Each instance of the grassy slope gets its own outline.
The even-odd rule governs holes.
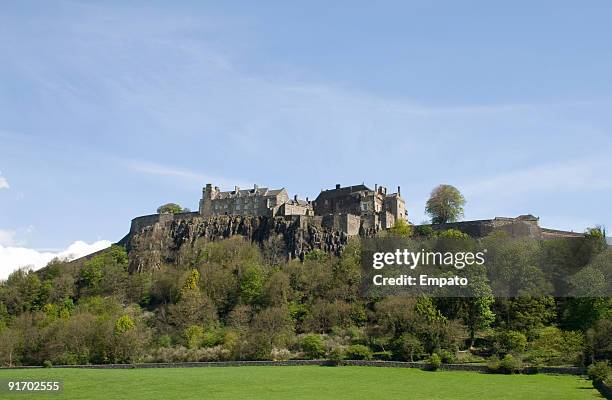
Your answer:
[[[328,367],[304,366],[300,367],[239,367],[106,370],[52,369],[22,370],[0,370],[0,379],[60,379],[64,381],[64,393],[60,396],[0,394],[0,398],[19,399],[33,399],[43,397],[53,399],[181,399],[367,399],[516,399],[592,399],[600,397],[587,380],[572,376],[533,375],[527,376],[488,375],[469,372],[426,372],[414,369],[359,367]]]

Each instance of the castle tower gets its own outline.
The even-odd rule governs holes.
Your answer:
[[[207,217],[213,215],[212,206],[212,200],[215,199],[219,190],[217,187],[212,188],[212,184],[208,183],[203,189],[202,198],[199,205],[199,211],[201,215]]]

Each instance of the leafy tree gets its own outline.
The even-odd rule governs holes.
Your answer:
[[[524,352],[527,344],[527,339],[525,335],[520,332],[516,331],[508,330],[498,331],[494,337],[493,347],[497,353],[502,354],[514,353],[517,354]]]
[[[347,348],[345,353],[345,357],[350,360],[370,360],[372,357],[372,352],[370,348],[365,345],[357,344],[356,345],[352,345]]]
[[[458,189],[450,185],[439,185],[432,191],[429,199],[426,204],[426,211],[431,217],[433,224],[441,224],[451,222],[455,222],[463,216],[465,201],[463,196]]]
[[[115,324],[115,329],[114,331],[116,335],[119,335],[124,333],[132,329],[134,329],[135,325],[134,321],[130,317],[129,315],[122,315],[122,316],[118,318]]]
[[[247,268],[242,275],[240,282],[240,289],[242,300],[248,304],[252,304],[258,300],[262,293],[264,282],[264,271],[259,265],[252,265]]]
[[[403,237],[410,237],[412,234],[413,228],[412,230],[412,225],[408,224],[405,220],[401,219],[399,219],[395,222],[394,226],[389,229],[389,233],[396,236]]]
[[[395,341],[396,353],[401,356],[401,358],[405,360],[414,361],[414,357],[418,356],[424,352],[423,345],[417,337],[410,333],[404,333]]]
[[[309,358],[316,359],[321,357],[325,355],[325,345],[320,335],[313,334],[309,334],[302,338],[300,342],[300,346]]]
[[[162,214],[177,214],[183,212],[188,212],[188,210],[187,209],[183,209],[179,204],[173,203],[167,203],[157,208],[157,213]]]
[[[192,325],[187,327],[184,331],[184,335],[187,345],[187,347],[191,349],[198,348],[201,346],[204,338],[204,330],[202,326],[196,325]]]
[[[592,362],[596,360],[612,359],[612,318],[607,318],[597,321],[594,326],[587,331],[586,336],[587,353]]]

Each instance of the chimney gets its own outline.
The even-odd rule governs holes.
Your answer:
[[[398,186],[397,191],[398,197],[401,197],[401,191],[400,186]]]
[[[298,198],[297,194],[295,195],[294,196],[294,201],[297,202]]]
[[[341,185],[340,184],[336,184],[335,188],[338,189],[340,189]]]
[[[258,187],[258,185],[256,184],[254,184],[254,191],[257,191]]]
[[[378,191],[378,184],[375,184],[375,191],[373,192],[377,193]]]
[[[309,202],[309,198],[307,197],[306,197],[306,202],[310,203]]]

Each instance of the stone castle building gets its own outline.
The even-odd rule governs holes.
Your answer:
[[[295,196],[291,200],[285,188],[277,189],[260,188],[256,185],[251,189],[241,189],[237,187],[232,191],[221,191],[218,187],[207,184],[203,189],[202,198],[199,205],[199,214],[205,217],[224,215],[268,217],[289,217],[293,216],[320,217],[331,225],[340,227],[344,231],[351,234],[357,234],[361,230],[368,231],[391,228],[399,219],[407,221],[407,214],[404,200],[401,198],[399,186],[397,193],[387,194],[386,187],[375,185],[374,191],[364,185],[342,187],[338,183],[334,189],[322,191],[314,201],[302,200]]]
[[[382,186],[375,185],[375,189],[373,190],[364,185],[342,187],[338,183],[334,189],[322,191],[313,203],[314,215],[340,214],[350,214],[360,216],[363,228],[368,229],[387,229],[393,226],[397,220],[402,220],[407,221],[407,214],[404,200],[401,198],[399,185],[397,193],[387,194],[387,189]]]
[[[285,188],[277,189],[260,188],[256,185],[251,189],[240,189],[237,185],[233,191],[220,191],[218,187],[207,184],[203,190],[203,195],[200,201],[199,210],[200,214],[205,217],[223,215],[258,216],[272,217],[296,215],[314,215],[312,207],[310,203],[299,199],[295,195],[293,199],[289,199],[288,193]]]

